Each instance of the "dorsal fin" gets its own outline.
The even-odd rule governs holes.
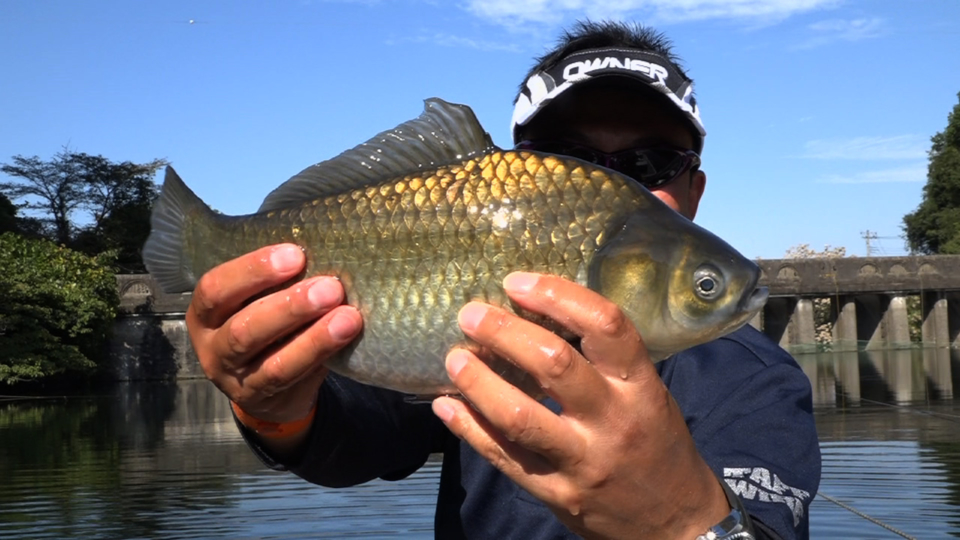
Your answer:
[[[331,159],[308,167],[279,186],[267,196],[258,211],[262,212],[292,207],[320,197],[337,194],[382,182],[388,179],[400,177],[414,172],[459,162],[494,149],[492,140],[482,127],[469,106],[449,103],[436,97],[425,100],[423,113],[417,118],[403,123],[395,128],[382,132],[369,140]]]

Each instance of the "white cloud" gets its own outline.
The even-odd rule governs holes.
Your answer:
[[[437,34],[433,36],[432,42],[438,45],[449,47],[464,47],[487,51],[495,51],[518,52],[520,50],[516,45],[493,41],[476,40],[455,35],[445,34]]]
[[[849,139],[825,139],[808,141],[805,145],[805,152],[799,157],[814,159],[878,160],[903,159],[918,159],[925,158],[930,144],[926,138],[918,135],[902,135],[889,137],[857,137]]]
[[[816,180],[817,183],[846,184],[898,183],[909,182],[922,182],[926,181],[927,173],[927,167],[921,164],[911,166],[884,170],[866,171],[855,173],[851,175],[833,174],[824,176]]]
[[[854,42],[879,37],[885,33],[885,21],[880,18],[845,20],[837,19],[825,20],[809,25],[808,28],[814,35],[807,40],[794,47],[794,49],[809,49],[839,41]]]
[[[415,37],[408,37],[397,39],[391,39],[386,41],[386,45],[396,45],[402,43],[429,43],[445,47],[458,47],[475,49],[485,51],[494,51],[519,52],[520,48],[514,44],[492,41],[477,40],[450,34],[437,33],[429,36],[423,35]]]
[[[833,7],[839,4],[841,0],[468,0],[467,5],[468,10],[481,17],[511,26],[530,23],[554,24],[563,20],[565,15],[584,16],[595,19],[608,18],[618,18],[628,14],[641,14],[648,19],[676,22],[682,21],[716,19],[737,19],[752,22],[773,22],[785,19],[793,15]]]

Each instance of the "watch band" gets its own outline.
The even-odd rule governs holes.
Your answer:
[[[698,536],[696,540],[756,540],[755,532],[749,515],[743,506],[742,502],[725,481],[720,481],[732,510],[726,517],[703,534]]]

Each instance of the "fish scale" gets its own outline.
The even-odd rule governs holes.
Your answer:
[[[357,308],[364,318],[364,334],[353,347],[329,363],[331,369],[362,382],[383,385],[384,381],[409,393],[426,395],[455,392],[445,372],[443,357],[452,346],[468,345],[456,322],[459,307],[472,300],[510,307],[501,283],[508,273],[518,270],[551,273],[585,284],[586,271],[609,214],[617,210],[640,209],[639,199],[632,190],[603,189],[602,183],[614,181],[607,175],[590,175],[581,164],[569,171],[558,158],[509,151],[493,153],[482,160],[440,170],[428,177],[409,176],[388,184],[352,191],[347,198],[356,204],[347,215],[340,196],[329,196],[295,209],[224,221],[220,229],[210,231],[211,236],[235,239],[229,251],[197,250],[194,261],[201,273],[229,259],[268,244],[290,242],[303,246],[307,257],[306,275],[334,275],[343,281],[347,303]],[[597,196],[586,202],[572,184],[588,184],[601,183],[599,191],[614,195],[613,201]],[[524,386],[525,377],[508,362],[499,361],[496,368],[506,379]],[[412,193],[417,205],[391,204],[382,192]],[[494,198],[491,184],[500,185],[508,198]],[[597,217],[590,221],[572,211],[578,207]],[[448,223],[442,229],[429,227],[443,215]],[[541,224],[558,224],[546,234]]]
[[[152,234],[143,252],[147,267],[166,291],[189,290],[199,276],[222,263],[266,245],[289,241],[302,247],[307,258],[306,276],[333,275],[342,281],[347,301],[364,316],[363,334],[327,364],[331,370],[361,382],[424,396],[457,392],[445,373],[444,358],[452,347],[478,348],[467,340],[457,324],[457,311],[470,300],[512,308],[501,282],[511,272],[519,270],[557,275],[595,289],[618,303],[642,333],[655,360],[663,358],[679,345],[688,346],[739,326],[763,304],[748,299],[757,280],[757,267],[718,239],[681,217],[632,180],[612,171],[571,158],[485,147],[459,160],[468,144],[485,140],[468,121],[466,140],[451,132],[431,146],[435,128],[409,138],[412,124],[435,113],[454,117],[463,110],[442,102],[423,116],[369,142],[385,165],[367,159],[373,151],[363,146],[305,170],[271,193],[257,214],[235,217],[214,214],[170,169],[152,218]],[[715,265],[714,279],[723,279],[727,298],[713,304],[689,295],[694,272]],[[496,373],[534,395],[539,391],[534,381],[508,361],[483,355]],[[445,157],[449,162],[427,169],[394,174],[410,166],[410,158],[434,162]],[[562,331],[558,324],[530,313],[519,314],[553,330]],[[333,176],[345,176],[352,181],[327,182]],[[675,238],[676,246],[666,245],[659,238]],[[678,286],[663,277],[679,276]],[[402,164],[389,164],[395,153]],[[390,152],[399,143],[403,151]]]
[[[579,195],[578,190],[557,190],[556,181],[590,181],[581,171],[569,176],[548,174],[512,176],[509,162],[527,162],[529,157],[509,152],[495,155],[474,167],[468,164],[463,167],[472,173],[458,180],[455,167],[440,178],[405,178],[397,184],[401,193],[412,184],[420,185],[424,201],[436,201],[433,205],[395,206],[389,219],[383,219],[380,227],[358,229],[364,234],[336,239],[341,249],[308,254],[308,274],[333,274],[344,279],[347,302],[356,307],[365,319],[364,334],[353,349],[331,362],[331,369],[362,382],[381,385],[385,379],[413,394],[432,394],[454,391],[447,378],[442,360],[449,347],[465,344],[465,339],[456,322],[457,309],[468,301],[477,300],[499,305],[508,304],[501,281],[511,271],[520,269],[547,272],[550,261],[564,261],[565,277],[583,282],[593,243],[580,241],[580,236],[594,238],[603,232],[597,220],[595,230],[585,230],[577,223],[575,242],[568,235],[552,234],[536,244],[537,231],[524,224],[535,224],[551,210],[549,206],[536,211],[529,202],[535,199],[532,192],[555,193],[560,200]],[[508,203],[488,196],[490,174],[517,195]],[[325,227],[315,225],[299,240],[304,245],[325,244]],[[449,215],[448,226],[438,230],[407,226],[407,222],[424,223],[437,222],[437,215]],[[522,386],[522,373],[512,371],[509,363],[500,362],[496,369],[507,378]],[[452,211],[448,204],[451,198],[464,201],[462,211]],[[525,215],[528,219],[500,221],[504,213]],[[383,264],[371,264],[371,249]],[[329,228],[337,229],[339,224],[328,221]],[[567,207],[575,207],[574,201],[566,200]],[[606,206],[598,198],[594,206]],[[461,193],[450,193],[454,185]],[[320,204],[332,205],[332,198]],[[379,242],[386,236],[391,242]],[[240,253],[253,246],[244,246]]]

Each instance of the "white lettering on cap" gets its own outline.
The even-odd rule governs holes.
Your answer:
[[[660,65],[638,59],[626,58],[622,60],[615,57],[598,57],[593,59],[574,62],[565,67],[563,73],[564,80],[572,82],[588,77],[590,72],[601,69],[613,68],[632,71],[640,73],[652,80],[664,83],[668,76],[667,69]]]

